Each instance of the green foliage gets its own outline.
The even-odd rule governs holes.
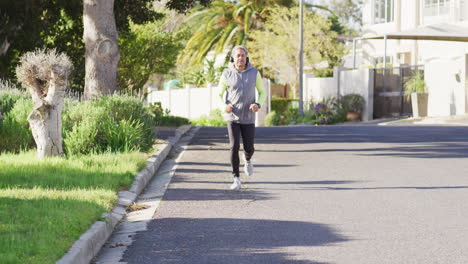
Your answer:
[[[359,31],[362,24],[362,16],[363,0],[331,0],[326,2],[335,15],[338,19],[340,24],[345,25],[342,32],[338,33],[349,35],[357,35],[356,31]]]
[[[309,124],[320,125],[332,124],[346,121],[346,110],[344,109],[342,100],[338,99],[334,97],[324,98],[320,103],[315,103],[311,102],[310,107],[304,113],[304,117],[297,122]]]
[[[182,42],[186,37],[186,32],[178,32],[174,33],[164,31],[164,21],[158,21],[149,23],[142,25],[130,24],[130,32],[120,35],[119,42],[121,57],[118,67],[118,80],[120,88],[131,90],[141,89],[147,81],[151,74],[156,73],[167,74],[169,70],[175,66],[176,60],[179,53],[183,48]]]
[[[208,116],[203,116],[197,119],[192,119],[191,121],[192,125],[205,126],[226,126],[226,122],[222,116],[222,110],[218,109],[213,109]]]
[[[364,99],[361,95],[357,94],[348,94],[344,96],[343,95],[342,101],[343,107],[346,111],[347,112],[355,112],[361,114],[365,103]]]
[[[297,29],[299,22],[299,13],[298,8],[268,7],[268,18],[264,23],[262,29],[251,31],[249,35],[251,40],[247,43],[250,58],[259,68],[263,70],[264,75],[275,76],[280,83],[292,85],[296,94],[298,94],[297,88],[299,79],[298,66],[299,60],[297,50],[297,43],[299,43],[299,33]],[[335,66],[340,65],[345,49],[344,45],[338,42],[337,37],[337,33],[331,30],[331,23],[326,19],[316,13],[308,11],[304,11],[304,63],[306,67],[310,68],[312,72],[321,72],[321,69],[316,69],[316,65],[321,62],[327,61],[329,70],[325,73],[330,75],[330,71]]]
[[[216,55],[221,53],[227,48],[233,45],[245,45],[248,39],[251,30],[260,28],[267,16],[266,7],[276,5],[291,6],[293,1],[289,0],[247,0],[233,1],[215,0],[209,8],[200,7],[194,9],[185,22],[185,26],[191,29],[193,33],[179,59],[179,63],[186,65],[194,65],[201,64],[210,51],[214,51]]]
[[[266,115],[265,120],[265,126],[276,126],[280,125],[280,123],[281,119],[279,113],[278,115],[276,111],[272,111]]]
[[[165,115],[155,122],[159,126],[176,126],[188,125],[191,123],[190,120],[184,117],[168,115]]]
[[[285,112],[287,112],[285,111],[293,106],[293,102],[298,102],[298,99],[282,98],[272,98],[271,101],[271,110],[281,114]]]
[[[205,60],[205,67],[196,66],[190,67],[180,67],[184,69],[179,70],[176,74],[176,78],[181,80],[185,84],[192,84],[197,86],[195,87],[205,87],[209,83],[217,83],[220,77],[226,66],[219,67],[215,67],[215,60]]]
[[[18,90],[12,90],[14,89],[10,90],[0,90],[0,112],[3,114],[10,112],[10,111],[18,100],[24,98],[29,98],[29,94],[22,92]]]
[[[13,118],[7,114],[4,118],[1,125],[0,130],[0,153],[7,152],[19,153],[20,151],[27,150],[35,146],[31,131],[28,127],[25,127],[19,123]]]
[[[125,120],[125,119],[117,122],[113,120],[106,120],[106,124],[103,124],[104,128],[104,137],[108,139],[107,146],[107,151],[112,152],[125,152],[140,151],[141,145],[145,142],[140,142],[144,135],[143,123],[139,120],[135,120],[131,119]]]
[[[0,44],[7,40],[11,44],[0,61],[0,78],[9,79],[16,82],[15,70],[21,54],[39,47],[48,48],[55,48],[60,52],[66,53],[71,59],[75,68],[75,73],[72,77],[71,88],[77,90],[82,90],[84,83],[84,62],[85,48],[83,40],[83,0],[62,1],[56,0],[17,0],[13,1],[0,1],[1,18],[0,23]],[[161,14],[156,13],[148,6],[153,0],[116,0],[114,6],[115,21],[120,34],[129,31],[129,19],[139,24],[160,18]],[[176,3],[181,0],[171,0]]]
[[[105,142],[96,142],[98,134],[99,126],[98,122],[96,122],[91,118],[86,118],[73,126],[71,130],[65,130],[63,134],[64,136],[63,142],[64,144],[65,152],[70,155],[83,153],[82,154],[92,153],[103,152],[103,147],[102,149],[101,144],[105,144]],[[86,113],[90,113],[89,109]]]
[[[416,70],[416,73],[409,79],[408,79],[404,85],[406,94],[409,97],[412,92],[421,93],[425,93],[426,91],[426,85],[424,79],[424,75],[422,71]]]
[[[78,154],[99,153],[108,151],[115,152],[125,152],[137,150],[145,152],[152,147],[154,136],[152,129],[155,123],[153,118],[148,110],[139,99],[127,96],[114,95],[110,96],[103,96],[97,100],[89,101],[75,105],[71,104],[69,109],[66,110],[63,117],[64,137],[64,142],[65,150],[68,155]]]
[[[277,126],[294,124],[297,122],[298,118],[298,108],[292,107],[287,109],[283,112],[281,113],[274,111],[270,111],[265,118],[265,126]]]
[[[10,108],[9,112],[5,112],[0,128],[0,152],[13,152],[17,153],[24,150],[34,147],[34,141],[27,118],[32,109],[32,104],[31,99],[24,95],[15,92],[7,93],[5,92],[3,97],[0,98],[0,102],[5,102],[1,105],[8,105],[4,108]],[[12,96],[7,96],[6,94],[10,94]]]
[[[190,123],[189,119],[183,117],[175,116],[170,115],[170,110],[168,109],[164,110],[160,102],[154,102],[156,103],[151,103],[148,107],[149,112],[153,119],[153,121],[156,126],[178,126],[190,124]]]

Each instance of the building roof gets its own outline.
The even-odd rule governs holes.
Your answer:
[[[378,36],[364,37],[360,39],[384,39],[385,35],[389,39],[399,39],[422,40],[428,40],[451,41],[457,41],[468,42],[468,28],[445,23],[443,24],[426,25],[417,28],[405,31],[390,33]]]

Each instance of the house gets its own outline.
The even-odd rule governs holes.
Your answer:
[[[428,115],[435,116],[462,115],[468,113],[468,0],[365,0],[363,10],[363,32],[362,37],[355,41],[355,56],[348,56],[345,63],[345,67],[352,68],[377,68],[386,66],[403,68],[407,65],[420,65],[424,72],[424,78],[429,92]],[[374,112],[376,107],[374,102]]]

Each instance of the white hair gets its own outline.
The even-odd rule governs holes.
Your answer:
[[[247,49],[244,46],[238,45],[234,47],[231,52],[231,56],[234,57],[234,54],[236,50],[241,49],[245,52],[247,58],[248,57],[248,53]]]

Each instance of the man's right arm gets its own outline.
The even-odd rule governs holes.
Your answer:
[[[225,98],[224,95],[227,90],[228,86],[227,87],[227,82],[225,77],[223,73],[220,78],[218,86],[221,88],[220,94],[219,95],[222,101],[225,105],[227,103]]]
[[[219,84],[218,84],[221,89],[219,96],[226,106],[224,111],[229,113],[230,112],[232,111],[233,107],[226,99],[225,96],[225,92],[227,91],[228,87],[226,79],[224,75],[225,74],[222,74],[219,81]]]

